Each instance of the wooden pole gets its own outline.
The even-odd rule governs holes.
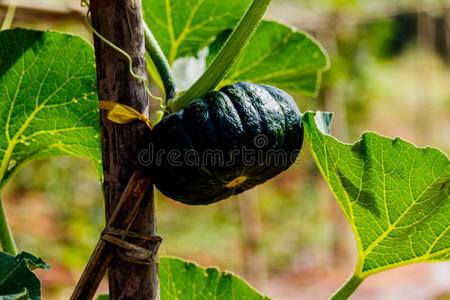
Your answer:
[[[138,149],[140,141],[144,133],[148,129],[144,123],[136,122],[125,125],[115,124],[108,120],[106,111],[101,111],[101,127],[103,162],[105,210],[106,218],[108,222],[130,178],[135,170],[139,169],[138,158]],[[133,69],[136,74],[146,76],[145,47],[142,20],[141,0],[112,1],[102,0],[92,0],[90,5],[92,16],[93,27],[103,36],[129,54],[133,60]],[[117,101],[132,107],[148,116],[149,111],[149,100],[145,90],[144,82],[132,77],[128,69],[128,62],[124,56],[94,36],[99,99]],[[126,299],[146,299],[150,300],[159,299],[158,266],[154,264],[150,266],[136,264],[116,258],[112,263],[109,272],[109,288],[111,300]],[[151,236],[156,234],[156,221],[153,197],[153,191],[151,187],[146,196],[150,198],[147,205],[139,214],[133,224],[131,231]],[[152,245],[144,245],[151,249]]]

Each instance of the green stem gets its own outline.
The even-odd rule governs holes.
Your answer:
[[[6,30],[10,28],[14,19],[16,8],[16,0],[12,0],[9,5],[6,13],[0,30]]]
[[[165,90],[166,100],[173,98],[176,94],[176,87],[173,73],[167,60],[159,45],[145,22],[144,23],[145,43],[145,47],[151,58],[161,78]]]
[[[364,279],[358,277],[354,275],[329,299],[331,300],[344,300],[349,298],[363,281]]]
[[[0,240],[2,247],[3,251],[15,256],[18,254],[16,246],[7,220],[6,213],[4,208],[2,199],[0,197]]]
[[[198,80],[186,91],[168,102],[168,107],[171,112],[178,111],[194,100],[204,97],[205,94],[213,90],[218,86],[247,44],[261,20],[270,3],[270,0],[253,0],[250,6],[217,55],[211,64]]]

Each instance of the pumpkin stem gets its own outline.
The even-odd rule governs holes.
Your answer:
[[[246,46],[254,33],[269,5],[272,0],[253,0],[251,4],[217,55],[209,66],[199,79],[187,90],[176,97],[168,101],[167,105],[170,112],[175,112],[181,109],[195,99],[203,98],[208,92],[212,91],[218,86],[225,76],[228,71],[237,59],[239,55]]]
[[[172,72],[171,68],[165,56],[155,38],[149,28],[145,22],[143,22],[144,27],[145,43],[145,47],[151,58],[155,66],[162,81],[165,92],[166,100],[173,98],[176,94],[176,86],[174,76]]]

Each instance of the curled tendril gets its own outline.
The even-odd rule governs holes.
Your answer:
[[[150,90],[148,80],[146,77],[138,75],[134,72],[132,68],[133,66],[132,59],[129,54],[108,40],[104,37],[95,29],[93,27],[89,19],[90,11],[91,13],[89,0],[81,0],[80,4],[82,8],[83,7],[87,7],[88,11],[86,12],[85,19],[88,26],[97,37],[127,58],[129,63],[129,71],[132,77],[136,79],[142,80],[144,81],[146,93],[153,99],[160,102],[160,106],[163,111],[166,111],[167,109],[165,105],[163,105],[164,100],[160,97],[153,95]]]

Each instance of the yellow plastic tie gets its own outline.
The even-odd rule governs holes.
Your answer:
[[[152,131],[153,125],[149,119],[144,115],[138,111],[131,107],[126,105],[111,101],[105,100],[99,100],[99,108],[105,110],[109,110],[108,119],[116,123],[123,124],[127,124],[135,120],[139,120],[144,122]]]

